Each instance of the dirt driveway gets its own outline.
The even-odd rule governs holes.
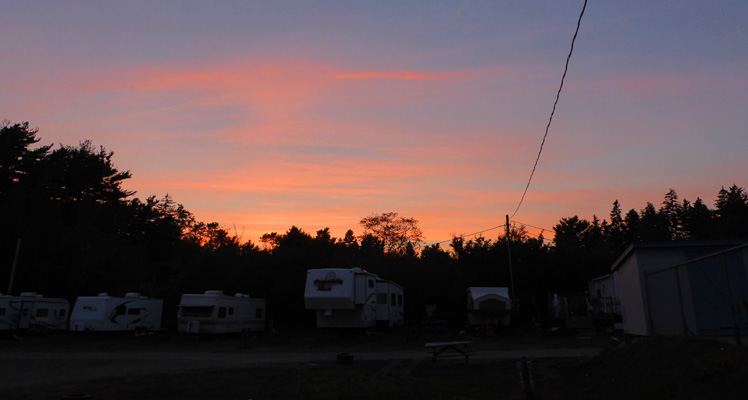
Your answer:
[[[145,340],[123,335],[118,336],[104,335],[94,336],[74,335],[69,333],[31,337],[21,340],[6,339],[0,343],[0,393],[16,394],[21,398],[28,398],[37,389],[52,393],[76,389],[78,384],[85,382],[114,382],[127,378],[175,375],[186,376],[205,376],[217,371],[276,370],[298,369],[308,365],[334,365],[338,353],[345,352],[352,354],[356,365],[398,362],[417,364],[426,358],[424,342],[430,338],[410,340],[400,336],[366,336],[342,338],[314,332],[298,335],[264,335],[251,339],[231,338],[200,340],[179,336],[167,336]],[[471,357],[471,364],[502,360],[515,361],[525,357],[529,359],[554,359],[570,357],[590,357],[598,354],[610,340],[606,338],[554,338],[549,340],[505,337],[470,338],[475,355]],[[463,361],[445,360],[444,365],[462,365]],[[441,336],[439,340],[450,340]]]

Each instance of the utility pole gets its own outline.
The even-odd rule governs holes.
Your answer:
[[[510,232],[509,217],[507,213],[506,218],[506,225],[505,223],[506,231],[506,237],[508,254],[509,266],[510,278],[511,288],[512,296],[511,294],[512,306],[512,310],[515,311],[519,307],[515,307],[518,303],[516,294],[514,286],[513,272],[511,252],[510,241]]]

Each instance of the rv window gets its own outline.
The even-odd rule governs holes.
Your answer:
[[[398,294],[398,306],[403,306],[403,296],[402,294]]]
[[[65,317],[66,313],[66,309],[59,309],[59,316],[61,317]]]
[[[387,294],[385,293],[378,293],[377,298],[377,304],[382,304],[386,305],[387,303]]]
[[[37,309],[35,315],[36,317],[40,317],[44,318],[48,317],[49,313],[49,310],[45,308],[39,308],[41,309]]]
[[[374,282],[373,280],[369,280],[368,283],[368,287],[370,288],[374,288]]]
[[[22,316],[28,316],[29,312],[29,309],[28,308],[24,308],[22,312]]]
[[[393,293],[391,295],[391,306],[396,306],[397,304],[396,299],[396,295],[397,294]]]
[[[226,307],[219,307],[218,314],[218,318],[226,318]]]
[[[139,308],[128,308],[127,311],[127,315],[140,315],[141,309]]]
[[[234,309],[235,308],[231,307],[229,308],[228,309],[228,315],[231,316],[234,314]]]
[[[264,309],[259,308],[257,309],[256,310],[256,318],[262,318],[263,310]]]
[[[0,308],[0,316],[2,316],[6,314],[6,309],[4,308]]]
[[[200,307],[196,306],[185,306],[181,307],[181,317],[210,317],[213,312],[213,306],[204,306]]]
[[[116,315],[125,315],[126,313],[126,309],[125,305],[121,305],[117,306],[115,311]]]

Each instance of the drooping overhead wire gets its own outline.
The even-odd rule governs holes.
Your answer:
[[[587,0],[585,0],[579,16],[575,32],[572,39],[569,53],[566,60],[564,71],[562,75],[561,81],[552,109],[538,153],[529,178],[520,200],[516,208],[510,218],[514,218],[521,206],[527,193],[541,156],[544,145],[549,132],[552,121],[560,96],[568,70],[569,63],[574,49],[574,45],[580,29],[582,18],[586,9]],[[506,224],[503,224],[474,233],[460,235],[457,237],[471,237],[493,230],[506,227]],[[423,247],[427,247],[451,242],[453,240],[445,240],[424,245]],[[550,230],[529,225],[523,223],[523,225],[542,230],[541,232]],[[532,234],[532,236],[541,236],[537,235]]]
[[[503,224],[491,228],[485,229],[471,234],[465,235],[463,235],[461,236],[468,237],[476,236],[489,231],[501,228],[503,228],[507,225]]]
[[[496,226],[479,231],[468,234],[455,235],[455,237],[460,238],[468,238],[480,235],[486,232],[506,227],[506,224],[503,224]],[[545,231],[552,231],[549,229],[535,226],[531,225],[518,221],[512,220],[511,223],[518,224],[522,226],[527,227],[533,228],[541,231],[541,233],[537,234],[529,232],[525,232],[525,234],[538,238]],[[445,243],[450,243],[454,240],[452,239],[448,240],[444,240],[442,241],[429,243],[422,246],[419,248],[424,248]]]
[[[522,227],[527,227],[532,228],[539,231],[539,233],[534,233],[527,231],[524,232],[526,235],[538,238],[542,238],[544,242],[549,239],[545,238],[544,235],[545,232],[553,232],[553,230],[546,228],[530,225],[519,221],[511,220],[511,223],[517,224],[521,226]]]
[[[510,222],[516,223],[526,227],[528,227],[536,229],[543,231],[551,231],[551,229],[540,227],[535,226],[525,223],[519,221],[511,220]]]
[[[577,25],[571,44],[570,50],[566,60],[565,66],[561,81],[552,110],[536,159],[529,178],[518,205],[514,212],[512,214],[510,218],[512,218],[516,215],[520,208],[528,191],[530,185],[539,161],[550,127],[560,96],[560,95],[568,69],[570,59],[572,55],[575,41],[577,37],[581,24],[582,17],[585,11],[587,3],[587,0],[585,0],[581,13],[580,13]]]
[[[489,228],[476,232],[469,234],[464,234],[455,236],[458,237],[463,238],[467,237],[471,237],[476,236],[489,231],[501,228],[505,228],[506,224],[502,224],[494,227]],[[428,247],[441,244],[444,243],[451,243],[452,239],[448,240],[446,240],[432,243],[425,245],[424,246],[424,247]]]

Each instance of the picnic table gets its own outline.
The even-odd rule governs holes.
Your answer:
[[[469,349],[469,345],[473,343],[472,341],[453,341],[451,342],[434,342],[426,343],[425,346],[430,358],[432,358],[433,362],[436,362],[438,358],[451,357],[464,357],[467,364],[469,356],[475,354]]]

